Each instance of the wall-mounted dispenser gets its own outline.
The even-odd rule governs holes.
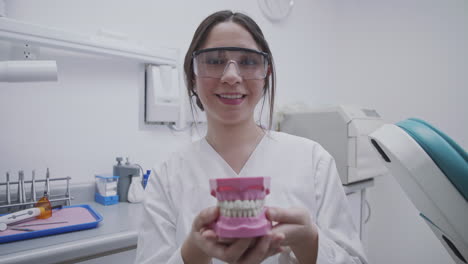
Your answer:
[[[179,118],[181,100],[179,94],[179,86],[178,73],[177,69],[170,65],[146,65],[145,114],[145,123],[149,124],[153,124],[176,123]]]

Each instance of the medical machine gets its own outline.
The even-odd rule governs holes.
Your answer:
[[[368,135],[384,124],[380,116],[376,110],[356,106],[344,105],[315,109],[284,111],[280,113],[279,130],[287,133],[312,139],[320,144],[334,157],[336,164],[342,183],[346,185],[383,175],[387,172],[386,167],[382,165],[374,151],[368,139]]]
[[[390,172],[397,180],[405,192],[420,212],[420,215],[432,230],[437,237],[457,264],[467,263],[468,259],[468,153],[444,133],[423,120],[411,118],[394,124],[386,124],[369,135],[371,142],[379,156]]]

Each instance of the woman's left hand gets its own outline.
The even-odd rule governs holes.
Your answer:
[[[240,259],[235,262],[235,264],[256,264],[260,263],[264,260],[269,257],[277,254],[282,251],[280,245],[285,236],[279,234],[275,234],[270,232],[262,237],[257,237],[253,244],[247,250]]]
[[[318,231],[316,225],[311,221],[308,210],[301,208],[291,208],[287,209],[275,207],[269,207],[266,212],[267,218],[273,222],[277,222],[272,229],[272,233],[277,235],[284,236],[284,240],[282,241],[281,245],[285,247],[290,247],[300,261],[300,263],[315,263],[317,257],[318,247]]]

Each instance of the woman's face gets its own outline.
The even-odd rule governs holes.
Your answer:
[[[196,77],[195,82],[195,89],[202,103],[207,116],[208,122],[214,122],[225,125],[230,125],[253,121],[255,107],[263,95],[264,79],[256,80],[246,80],[239,74],[235,64],[231,63],[226,68],[223,75],[219,78],[210,78]],[[232,22],[223,22],[213,27],[201,49],[221,47],[233,47],[246,48],[261,51],[249,32],[241,26]]]

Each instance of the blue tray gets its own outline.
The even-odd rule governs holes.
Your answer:
[[[69,232],[87,229],[93,228],[97,227],[98,223],[102,221],[103,217],[90,206],[91,205],[84,204],[80,205],[66,206],[62,207],[65,208],[81,207],[87,209],[91,215],[96,219],[92,222],[88,222],[81,224],[70,225],[53,228],[46,229],[21,233],[2,236],[0,231],[0,243],[4,243],[33,238],[51,235]]]

